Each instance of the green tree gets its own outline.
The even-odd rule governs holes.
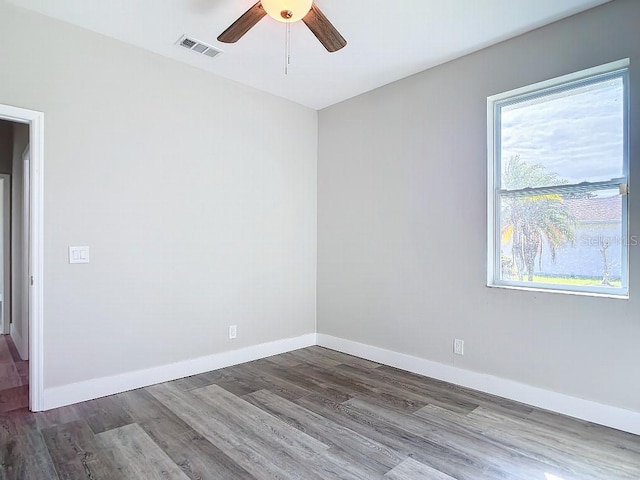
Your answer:
[[[565,204],[563,195],[551,193],[516,197],[508,197],[503,200],[502,209],[501,242],[504,247],[511,241],[512,249],[510,263],[517,275],[518,280],[522,281],[525,273],[529,281],[533,281],[536,257],[540,268],[544,240],[549,245],[552,261],[556,259],[556,250],[568,242],[574,243],[575,219]],[[502,176],[502,189],[515,190],[524,188],[567,184],[566,180],[561,179],[554,173],[546,172],[544,165],[525,162],[518,155],[510,159]]]

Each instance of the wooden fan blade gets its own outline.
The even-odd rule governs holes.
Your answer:
[[[262,6],[260,1],[259,1],[249,9],[242,15],[221,34],[218,36],[217,40],[224,43],[235,43],[266,15],[266,12]]]
[[[345,39],[342,36],[315,4],[313,2],[311,9],[302,20],[325,48],[330,52],[334,52],[344,47],[347,43]]]

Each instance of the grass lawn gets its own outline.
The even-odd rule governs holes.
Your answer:
[[[602,286],[602,278],[578,278],[564,277],[552,276],[534,275],[533,282],[547,283],[552,284],[577,285],[582,286]],[[612,287],[621,287],[621,280],[610,281]]]

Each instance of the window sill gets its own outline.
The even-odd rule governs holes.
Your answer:
[[[595,292],[587,291],[581,291],[557,289],[540,287],[531,287],[515,285],[487,284],[487,288],[495,288],[513,290],[527,291],[541,293],[546,293],[570,295],[607,298],[622,300],[629,300],[629,293],[620,294]]]

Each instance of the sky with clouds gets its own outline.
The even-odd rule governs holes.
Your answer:
[[[501,111],[501,152],[503,166],[511,156],[519,155],[525,161],[544,165],[546,169],[571,183],[608,180],[623,176],[623,79],[616,78],[564,92],[512,105],[504,106]]]

